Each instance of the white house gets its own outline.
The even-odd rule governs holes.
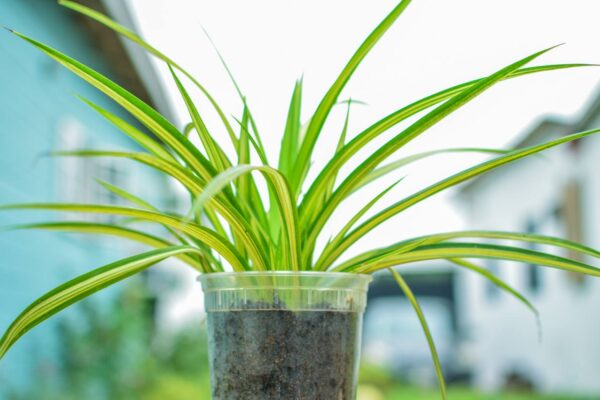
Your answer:
[[[457,289],[460,293],[461,325],[472,341],[474,360],[474,384],[485,390],[499,389],[511,381],[524,379],[543,392],[596,395],[600,392],[600,280],[552,269],[501,261],[489,260],[482,263],[529,298],[540,311],[541,333],[537,330],[535,316],[520,303],[481,278],[465,271],[458,274]],[[600,136],[591,136],[573,143],[554,148],[544,153],[503,167],[471,182],[462,189],[460,196],[471,227],[478,229],[525,231],[553,235],[580,241],[594,248],[600,248]],[[565,122],[552,118],[541,121],[517,147],[529,146],[572,133],[600,127],[600,95],[579,121]],[[592,264],[598,265],[597,260],[586,258]]]

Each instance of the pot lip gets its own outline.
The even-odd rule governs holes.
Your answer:
[[[344,272],[309,271],[298,271],[282,270],[280,271],[254,271],[230,272],[204,273],[198,276],[197,280],[202,281],[212,279],[225,278],[229,277],[250,276],[308,276],[328,278],[350,278],[367,281],[369,284],[373,279],[372,275],[368,274],[364,274]]]

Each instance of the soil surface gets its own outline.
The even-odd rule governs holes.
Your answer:
[[[351,400],[355,399],[355,376],[357,372],[361,313],[322,311],[259,310],[251,311],[212,312],[208,314],[209,341],[211,351],[210,360],[212,371],[212,383],[213,400],[275,400]]]

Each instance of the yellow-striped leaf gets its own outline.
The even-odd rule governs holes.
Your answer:
[[[442,370],[441,365],[435,344],[424,314],[415,296],[410,287],[397,271],[390,268],[389,270],[399,286],[413,307],[414,310],[417,315],[423,331],[426,337],[435,369],[439,384],[441,398],[444,400],[448,399],[445,381]]]
[[[199,253],[197,248],[186,246],[173,246],[147,252],[112,263],[89,272],[65,283],[47,293],[35,301],[21,313],[9,327],[0,340],[0,360],[19,338],[34,327],[58,312],[94,293],[141,271],[167,258],[188,253]]]

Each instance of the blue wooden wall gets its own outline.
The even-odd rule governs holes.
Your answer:
[[[60,133],[66,123],[79,125],[87,147],[135,149],[135,145],[75,97],[78,93],[126,118],[110,100],[24,41],[3,30],[0,34],[0,203],[65,200],[63,191],[70,186],[63,181],[71,175],[62,172],[72,164],[59,164],[63,161],[43,156],[45,152],[55,149],[65,143]],[[37,297],[67,279],[125,255],[131,249],[110,240],[34,231],[19,232],[0,232],[0,334],[4,331],[21,310]],[[62,51],[111,76],[110,65],[70,13],[52,1],[30,0],[1,0],[0,5],[0,24],[29,35]],[[41,382],[58,381],[56,320],[50,320],[35,328],[13,347],[0,363],[0,399],[10,390],[31,387]],[[164,192],[165,182],[151,172],[127,167],[121,181],[138,188],[145,195],[161,199],[153,193]],[[48,220],[62,218],[55,214],[40,212],[0,212],[0,227],[32,220]],[[60,318],[77,319],[76,308],[62,312]],[[110,292],[94,296],[90,301],[98,301],[111,296]],[[71,184],[70,191],[79,189]]]

